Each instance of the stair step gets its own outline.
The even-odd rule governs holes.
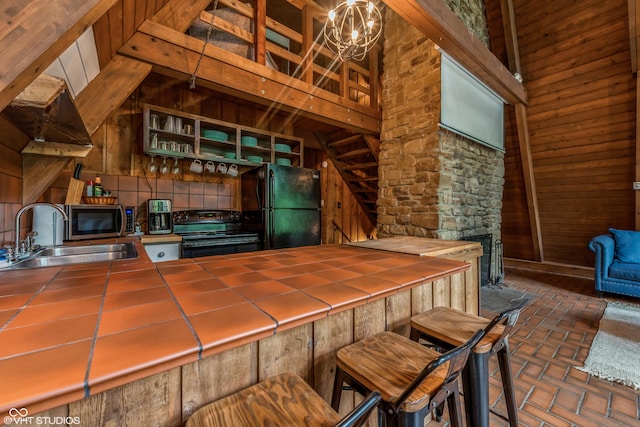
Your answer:
[[[377,168],[378,164],[377,162],[369,162],[367,163],[354,164],[343,167],[345,170],[349,170],[366,169],[370,168],[375,167]]]
[[[328,146],[332,148],[349,144],[357,141],[361,139],[363,137],[359,134],[357,134],[346,138],[328,143]]]
[[[374,156],[376,160],[379,160],[380,145],[380,140],[369,135],[363,135],[363,137],[367,145]]]
[[[358,149],[347,152],[336,156],[336,159],[341,160],[347,159],[348,158],[357,157],[363,155],[372,154],[370,150],[367,148],[360,148],[362,149]]]
[[[348,179],[348,182],[357,183],[368,182],[372,182],[376,181],[376,182],[380,179],[376,176],[373,176],[369,177],[362,177],[352,178]]]

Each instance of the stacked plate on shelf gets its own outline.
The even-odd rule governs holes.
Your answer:
[[[236,157],[236,153],[234,152],[226,151],[228,152],[224,152],[223,157],[227,159],[235,159]]]
[[[256,156],[250,155],[246,157],[248,161],[253,162],[259,163],[263,161],[263,157],[259,156]]]
[[[287,153],[291,152],[291,147],[287,144],[279,143],[275,143],[274,146],[275,150],[281,152],[285,152]]]
[[[242,136],[241,139],[241,145],[244,146],[249,147],[253,147],[257,146],[258,140],[257,142],[257,138],[249,136]]]
[[[276,164],[279,165],[287,166],[291,166],[291,159],[287,158],[276,158]]]
[[[228,142],[228,134],[224,132],[216,130],[202,130],[202,137],[212,140],[222,142]]]

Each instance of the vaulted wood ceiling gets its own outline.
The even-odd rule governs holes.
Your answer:
[[[90,134],[94,132],[111,112],[120,105],[152,70],[181,75],[181,71],[164,63],[167,52],[158,49],[163,42],[190,48],[184,32],[198,15],[210,4],[210,0],[199,0],[188,2],[177,0],[59,0],[54,8],[45,2],[17,0],[6,0],[2,7],[9,25],[0,32],[0,48],[4,55],[0,68],[0,110],[4,107],[90,26],[93,26],[101,69],[99,76],[75,99]],[[477,42],[450,10],[439,0],[385,0],[386,4],[445,48],[464,65],[473,71],[498,93],[511,102],[525,102],[526,95],[523,87],[511,74],[482,44]],[[318,123],[351,129],[365,133],[374,132],[379,125],[379,119],[369,112],[351,108],[328,98],[328,104],[321,114],[301,114],[301,120],[311,118]],[[256,85],[252,86],[243,81],[243,87],[233,88],[228,76],[247,72],[256,74],[255,70],[245,70],[246,62],[235,69],[211,62],[218,67],[215,73],[199,75],[199,81],[209,87],[257,102],[266,102],[256,95]],[[307,7],[315,13],[324,13],[318,2],[310,0],[279,0],[302,8]],[[294,100],[284,107],[294,110],[300,107],[300,100]],[[191,54],[196,56],[199,50],[191,45]],[[303,95],[308,88],[294,86]],[[275,79],[274,85],[285,85],[290,82],[280,82]],[[268,0],[255,0],[263,4]]]
[[[374,223],[377,173],[359,172],[353,180],[353,169],[377,171],[377,154],[366,141],[377,141],[381,123],[381,112],[376,108],[363,105],[342,96],[315,88],[311,80],[298,80],[269,69],[259,60],[254,62],[230,53],[185,34],[193,22],[212,2],[208,0],[183,1],[179,0],[61,0],[54,8],[35,0],[7,0],[3,11],[10,25],[0,32],[0,47],[4,53],[0,71],[0,110],[6,106],[88,28],[92,25],[101,72],[77,97],[75,102],[89,135],[95,133],[109,115],[123,103],[152,71],[187,81],[196,63],[203,62],[196,77],[199,85],[242,100],[264,106],[274,105],[274,94],[286,94],[275,99],[278,110],[290,113],[294,119],[297,132],[320,137],[317,142],[330,153],[335,152],[334,163],[340,164],[346,182],[353,182],[352,190]],[[526,93],[523,86],[512,74],[465,26],[441,0],[385,0],[386,5],[424,33],[475,74],[504,99],[515,104],[526,104]],[[293,6],[304,15],[323,21],[330,0],[255,0],[255,10],[284,10]],[[352,139],[344,130],[354,135],[363,135],[362,144],[342,151],[328,148]],[[218,0],[221,5],[243,7],[234,0]],[[263,16],[256,16],[257,28],[266,27]],[[369,162],[354,159],[354,155],[362,152]],[[301,33],[311,32],[302,23]],[[260,46],[256,44],[256,53],[260,57]]]

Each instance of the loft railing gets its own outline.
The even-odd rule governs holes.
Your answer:
[[[370,108],[379,111],[379,66],[379,47],[374,48],[362,62],[340,62],[322,43],[322,30],[327,13],[316,4],[305,0],[290,1],[272,0],[253,0],[251,4],[232,0],[218,0],[217,10],[202,11],[199,18],[189,30],[189,34],[204,40],[208,37],[210,43],[224,49],[276,70],[282,73]]]

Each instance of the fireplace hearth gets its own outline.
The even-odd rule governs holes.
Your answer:
[[[483,234],[479,235],[475,235],[462,237],[460,240],[477,242],[481,243],[483,250],[483,254],[480,260],[480,286],[486,286],[492,283],[491,270],[492,262],[493,246],[492,244],[493,238],[492,234]]]

